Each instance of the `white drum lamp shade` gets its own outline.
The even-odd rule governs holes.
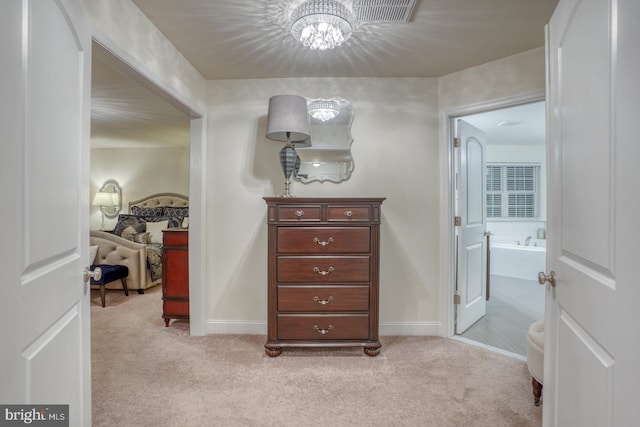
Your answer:
[[[291,177],[296,171],[296,166],[299,166],[299,158],[293,145],[306,146],[311,145],[310,138],[310,126],[307,108],[307,102],[304,97],[295,95],[277,95],[270,98],[269,105],[266,137],[272,140],[286,142],[285,146],[280,152],[280,160],[285,179],[285,191],[282,197],[293,197],[290,191]]]

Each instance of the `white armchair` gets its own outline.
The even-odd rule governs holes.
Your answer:
[[[544,359],[544,335],[545,327],[544,320],[540,320],[531,324],[528,330],[527,339],[527,365],[532,378],[532,383],[534,399],[534,405],[539,406],[541,398],[543,385]]]

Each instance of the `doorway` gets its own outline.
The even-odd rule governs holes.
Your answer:
[[[519,358],[526,357],[526,334],[530,324],[544,317],[544,287],[537,283],[537,273],[545,270],[546,254],[546,144],[545,101],[536,101],[457,117],[483,132],[486,136],[485,174],[482,209],[487,221],[487,244],[486,299],[486,314],[463,331],[456,331],[456,338],[510,354]],[[457,187],[465,184],[460,180]],[[461,310],[460,305],[453,310]]]
[[[202,162],[206,157],[206,117],[203,108],[187,95],[176,93],[175,89],[169,85],[109,40],[103,40],[94,35],[92,46],[93,56],[98,57],[109,66],[122,74],[152,95],[154,99],[151,112],[155,106],[166,112],[169,106],[179,113],[174,115],[187,123],[188,129],[187,153],[182,154],[188,159],[188,172],[189,218],[189,262],[190,324],[189,333],[194,336],[206,335],[205,291],[205,265],[204,261],[205,245],[203,228],[204,209],[203,196],[205,188],[205,169]],[[139,121],[149,120],[155,124],[160,122],[147,116],[148,111],[128,110],[130,116],[136,116]],[[165,128],[159,123],[154,134],[162,133]],[[113,105],[106,104],[106,114],[112,112]],[[135,179],[135,171],[131,171],[131,179]],[[120,105],[120,110],[129,107]],[[164,172],[160,168],[158,173],[168,173]],[[126,187],[122,190],[127,191]]]

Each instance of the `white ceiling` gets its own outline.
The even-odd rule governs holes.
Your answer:
[[[289,17],[292,8],[302,0],[132,0],[140,9],[196,68],[207,79],[236,79],[292,77],[437,77],[544,45],[544,29],[558,0],[420,0],[414,12],[410,23],[361,24],[355,29],[351,38],[339,48],[323,51],[313,51],[304,47],[290,35]],[[344,0],[347,5],[353,2]]]
[[[333,50],[313,51],[300,45],[289,33],[288,14],[300,0],[132,0],[206,79],[286,78],[291,77],[437,77],[544,45],[544,29],[558,0],[419,0],[410,23],[359,24],[346,44]],[[92,86],[92,147],[188,145],[188,117],[113,67],[111,61],[94,54]]]
[[[545,101],[540,101],[471,115],[461,118],[481,130],[486,134],[487,140],[487,145],[543,145],[546,143],[545,106]]]
[[[189,146],[189,117],[111,65],[117,60],[94,43],[92,62],[91,138],[91,148],[183,146]]]

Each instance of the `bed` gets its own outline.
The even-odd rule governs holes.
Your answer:
[[[126,265],[129,269],[127,284],[129,289],[134,289],[141,293],[146,289],[161,283],[162,277],[162,229],[179,227],[184,228],[188,227],[189,215],[189,205],[188,196],[175,193],[157,193],[136,201],[130,202],[128,213],[119,215],[117,223],[111,232],[94,230],[90,232],[90,245],[97,249],[93,264]],[[117,282],[105,285],[109,289],[118,289],[122,286]]]

